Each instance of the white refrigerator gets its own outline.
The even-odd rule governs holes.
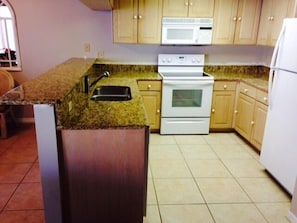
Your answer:
[[[280,184],[291,194],[293,194],[297,173],[297,18],[292,19],[285,19],[283,25],[282,29],[275,47],[271,62],[269,78],[269,106],[260,158],[261,163],[265,166],[266,170],[271,173]]]

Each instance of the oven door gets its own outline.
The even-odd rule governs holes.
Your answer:
[[[214,80],[163,80],[162,101],[162,117],[210,117],[210,113],[211,107],[213,86]]]

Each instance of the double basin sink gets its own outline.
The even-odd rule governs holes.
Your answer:
[[[127,101],[132,99],[130,87],[126,86],[114,86],[104,85],[106,86],[101,86],[96,88],[93,92],[92,97],[91,95],[91,100],[98,101]]]

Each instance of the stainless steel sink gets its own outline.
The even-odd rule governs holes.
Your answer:
[[[132,99],[130,87],[126,86],[100,86],[94,90],[92,96],[91,95],[91,100],[98,101],[125,101],[130,100]]]

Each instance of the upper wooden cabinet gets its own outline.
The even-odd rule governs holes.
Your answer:
[[[294,17],[296,0],[281,0],[283,1],[275,0],[263,0],[260,23],[259,28],[257,44],[259,45],[263,45],[274,46],[276,42],[283,23],[283,19],[287,17]]]
[[[113,6],[113,0],[79,0],[83,3],[90,8],[94,10],[112,10]]]
[[[113,21],[113,25],[114,43],[130,43],[159,44],[161,40],[161,29],[162,7],[162,0],[114,0]]]
[[[247,45],[252,44],[256,44],[259,21],[260,17],[261,5],[262,0],[216,0],[215,4],[214,15],[214,20],[213,35],[212,44],[242,44]]]
[[[214,0],[164,0],[163,15],[165,17],[213,17],[214,5]]]

